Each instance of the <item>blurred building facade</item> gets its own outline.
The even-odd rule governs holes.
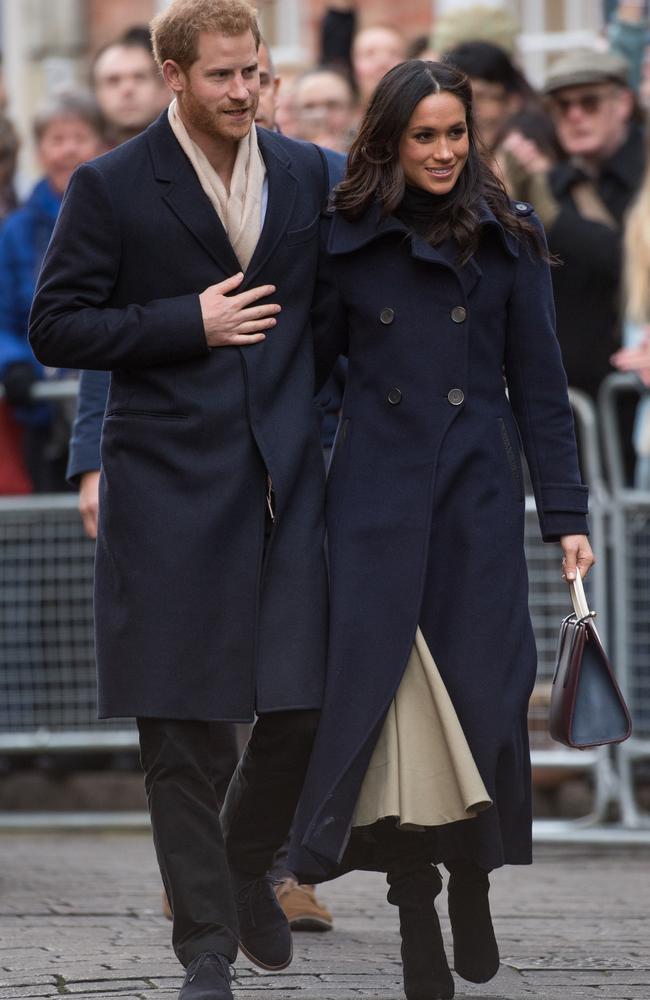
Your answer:
[[[32,112],[44,95],[61,85],[87,82],[89,63],[97,49],[133,24],[146,22],[159,10],[165,7],[170,0],[0,0],[0,41],[2,48],[4,80],[9,112],[24,139],[20,173],[30,181],[35,174],[29,139]],[[548,60],[559,51],[593,43],[603,24],[603,4],[598,0],[484,0],[488,5],[505,8],[517,17],[522,28],[519,41],[520,61],[534,84],[541,81]],[[296,68],[312,63],[317,52],[319,23],[328,0],[257,0],[264,31],[280,67]],[[475,6],[477,0],[356,0],[360,24],[388,24],[398,26],[410,39],[428,32],[435,18]]]

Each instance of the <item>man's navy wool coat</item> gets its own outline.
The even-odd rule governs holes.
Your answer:
[[[327,588],[324,554],[324,478],[314,386],[310,317],[317,265],[319,214],[329,191],[327,165],[317,148],[259,129],[259,141],[268,176],[268,206],[262,234],[240,290],[272,282],[283,311],[264,342],[243,348],[207,348],[198,294],[241,269],[226,234],[163,114],[144,134],[78,170],[72,179],[44,265],[32,313],[30,340],[43,364],[112,371],[111,386],[103,430],[99,526],[96,562],[95,608],[100,717],[141,716],[212,720],[252,720],[254,712],[318,708],[322,698],[326,652]],[[274,488],[275,524],[264,545],[268,473]]]

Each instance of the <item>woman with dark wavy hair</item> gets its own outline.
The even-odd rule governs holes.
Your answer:
[[[409,1000],[453,997],[454,989],[434,902],[443,885],[437,862],[449,871],[448,900],[456,974],[477,983],[496,975],[499,957],[488,905],[489,871],[504,864],[531,862],[531,799],[527,707],[535,676],[536,652],[528,608],[524,536],[524,483],[519,455],[524,444],[544,540],[561,544],[565,578],[586,573],[594,559],[586,534],[587,491],[580,481],[571,411],[556,337],[547,252],[539,223],[528,204],[512,204],[479,153],[467,77],[449,65],[411,60],[391,70],[379,84],[351,151],[347,176],[335,191],[332,210],[324,220],[322,306],[313,318],[319,363],[325,372],[339,352],[348,356],[349,366],[342,416],[329,473],[327,508],[331,581],[330,660],[325,705],[296,821],[291,866],[304,882],[319,882],[356,867],[387,872],[389,901],[399,907],[405,992]]]

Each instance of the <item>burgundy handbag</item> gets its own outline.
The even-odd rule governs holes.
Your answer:
[[[549,719],[549,732],[553,739],[572,748],[585,749],[597,746],[622,742],[631,735],[632,727],[630,715],[593,621],[595,613],[588,609],[580,573],[570,585],[574,613],[565,618],[561,626],[551,696]]]

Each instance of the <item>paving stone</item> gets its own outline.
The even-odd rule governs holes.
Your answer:
[[[109,988],[112,994],[126,994],[130,996],[144,990],[152,989],[152,984],[140,978],[123,980],[117,979],[76,982],[66,980],[60,993],[67,995],[90,994],[105,993]]]
[[[161,916],[159,878],[149,834],[106,834],[94,831],[86,834],[0,834],[0,1000],[48,998],[67,995],[79,1000],[149,1000],[176,1000],[183,974],[170,948],[170,924]],[[468,984],[456,978],[457,1000],[648,1000],[650,996],[650,907],[647,890],[650,860],[641,850],[540,848],[532,868],[507,868],[493,874],[493,913],[504,961],[498,976],[488,984]],[[313,1000],[403,1000],[396,911],[385,901],[386,883],[381,875],[355,873],[319,889],[319,894],[334,912],[336,927],[331,934],[296,934],[294,963],[279,975],[266,974],[245,962],[237,962],[236,1000]],[[450,929],[442,896],[439,905],[445,942],[450,946]]]
[[[11,1000],[11,998],[57,997],[60,996],[60,990],[54,985],[21,984],[17,986],[3,986],[1,995],[4,1000]]]

